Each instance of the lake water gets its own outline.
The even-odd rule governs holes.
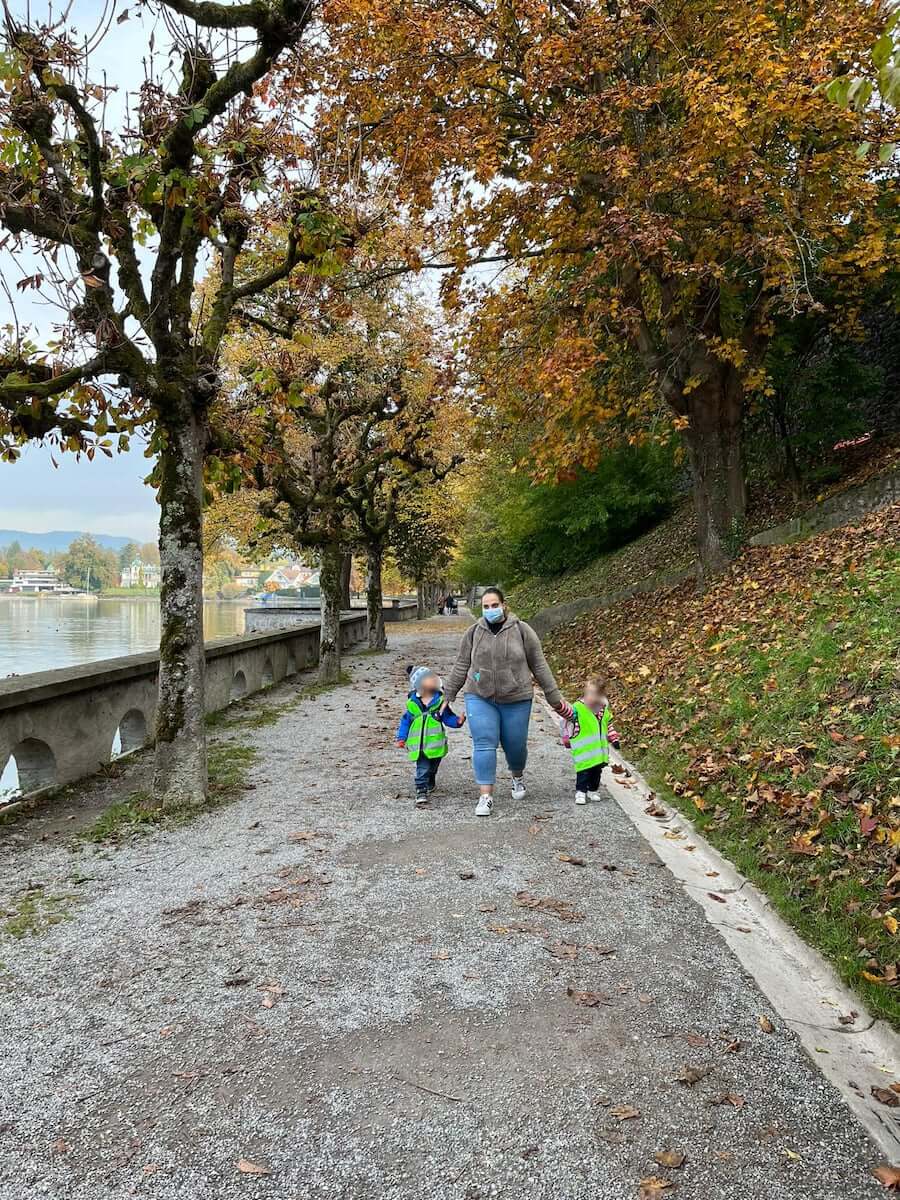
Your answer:
[[[159,603],[155,598],[111,599],[0,596],[0,678],[13,674],[20,675],[158,649],[160,625]],[[207,602],[204,606],[205,637],[209,639],[241,635],[244,631],[244,607],[253,601],[235,603]]]

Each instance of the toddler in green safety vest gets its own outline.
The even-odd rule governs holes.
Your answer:
[[[606,693],[606,679],[595,676],[586,682],[582,697],[573,704],[573,717],[561,720],[561,740],[571,751],[576,772],[575,791],[575,804],[583,804],[600,800],[599,789],[603,768],[609,763],[609,745],[619,748],[619,734],[611,727],[612,713]]]
[[[407,668],[410,687],[405,710],[396,733],[396,746],[407,750],[408,758],[415,763],[415,802],[418,808],[428,803],[431,793],[435,790],[438,767],[448,750],[445,728],[461,728],[465,722],[465,715],[455,715],[449,707],[440,712],[444,699],[440,680],[434,671],[425,666]]]

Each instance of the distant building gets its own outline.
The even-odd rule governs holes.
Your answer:
[[[160,566],[152,563],[144,563],[142,559],[136,557],[130,565],[123,570],[121,576],[121,587],[126,588],[138,587],[147,588],[159,588],[161,580]]]
[[[277,589],[287,588],[300,589],[305,587],[319,585],[319,572],[301,563],[293,563],[277,567],[264,581],[264,586],[273,586]]]
[[[258,586],[261,569],[257,567],[247,567],[241,569],[239,573],[234,577],[234,583],[239,586],[242,590],[251,591],[255,590]]]
[[[9,592],[34,594],[39,593],[71,594],[74,590],[61,579],[56,569],[52,568],[45,570],[36,570],[18,569],[14,571]]]

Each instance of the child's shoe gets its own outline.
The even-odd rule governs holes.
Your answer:
[[[523,777],[512,777],[511,795],[513,800],[522,800],[526,795],[526,789]]]
[[[583,805],[587,803],[588,798],[588,794],[582,791],[576,791],[575,796],[575,801],[576,805]]]
[[[589,791],[587,794],[587,800],[591,803],[599,803],[602,799],[601,793],[598,791]]]
[[[428,804],[430,798],[428,792],[424,791],[421,791],[416,794],[415,801],[416,807],[422,807]]]
[[[485,794],[480,796],[475,812],[476,816],[487,816],[491,815],[493,806],[492,796]]]

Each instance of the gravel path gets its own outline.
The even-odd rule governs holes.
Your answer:
[[[262,750],[252,790],[240,801],[172,832],[159,832],[108,853],[41,844],[16,848],[0,865],[0,904],[30,880],[57,894],[77,894],[66,920],[23,942],[1,936],[0,1199],[327,1200],[350,1198],[617,1200],[638,1196],[639,1180],[656,1176],[674,1184],[647,1194],[697,1200],[843,1200],[884,1195],[869,1173],[877,1158],[861,1130],[785,1028],[760,1029],[766,1003],[722,942],[614,804],[573,807],[567,758],[541,713],[533,720],[528,798],[514,805],[503,788],[492,819],[475,819],[468,733],[454,734],[432,807],[415,811],[408,765],[391,743],[403,701],[405,663],[427,662],[446,672],[462,622],[438,620],[393,638],[389,655],[350,659],[354,684],[304,702],[267,728],[237,732]],[[653,1156],[667,1150],[686,1157],[681,1167],[657,1165]]]

